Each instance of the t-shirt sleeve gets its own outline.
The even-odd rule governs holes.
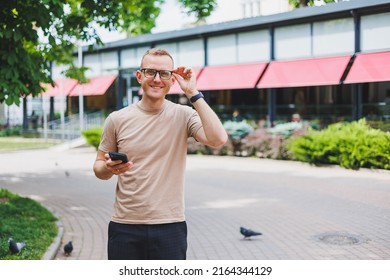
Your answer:
[[[109,115],[104,122],[103,131],[98,149],[104,152],[115,151],[117,151],[117,142],[116,138],[117,133],[116,132],[115,124],[112,118],[112,115]]]
[[[190,108],[189,115],[188,123],[187,127],[188,129],[188,137],[193,137],[196,141],[196,134],[202,126],[202,124],[200,118],[198,114],[195,109]]]

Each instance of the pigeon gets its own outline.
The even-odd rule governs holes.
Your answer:
[[[69,241],[68,243],[64,245],[64,251],[66,256],[70,256],[70,255],[73,250],[73,246],[72,241]]]
[[[9,249],[12,254],[16,254],[20,252],[23,248],[24,247],[25,247],[27,243],[25,242],[17,242],[15,241],[11,238],[10,237],[8,241],[9,243]]]
[[[249,237],[255,236],[262,235],[262,233],[253,231],[253,230],[242,227],[240,227],[240,232],[243,236],[244,234],[244,239],[247,238],[251,238]]]

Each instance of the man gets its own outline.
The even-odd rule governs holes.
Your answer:
[[[204,100],[203,96],[196,88],[196,78],[191,69],[186,67],[179,67],[175,70],[173,59],[166,50],[155,48],[146,52],[141,61],[141,67],[136,73],[137,80],[141,85],[143,92],[142,99],[137,103],[110,114],[106,120],[94,167],[95,174],[98,178],[106,180],[118,174],[114,212],[108,228],[108,259],[186,259],[187,241],[187,228],[184,215],[184,177],[188,137],[193,137],[201,143],[214,147],[222,146],[227,140],[227,134],[217,116]],[[173,103],[164,99],[174,82],[178,82],[185,95],[189,98],[196,110],[190,107]],[[115,151],[127,154],[129,162],[123,163],[119,160],[111,160],[107,152]]]

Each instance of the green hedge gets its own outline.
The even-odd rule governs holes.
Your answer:
[[[22,127],[20,126],[12,126],[14,127],[5,128],[1,130],[0,128],[0,137],[18,136],[21,136],[22,134]]]
[[[304,136],[292,139],[288,144],[288,148],[294,159],[315,164],[336,164],[350,169],[369,168],[390,169],[390,133],[386,132],[370,127],[364,119],[349,123],[338,123],[330,125],[325,129],[321,131],[310,131]]]
[[[98,127],[100,128],[96,127],[98,128],[94,128],[87,130],[82,131],[82,135],[86,138],[87,143],[92,146],[97,150],[100,143],[100,141],[102,133],[102,128]]]

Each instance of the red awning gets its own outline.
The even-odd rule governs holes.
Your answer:
[[[91,78],[90,79],[89,83],[84,84],[80,85],[81,84],[77,84],[70,93],[69,96],[79,96],[80,92],[80,87],[82,86],[82,95],[85,96],[104,95],[108,89],[112,84],[115,80],[117,76],[115,75],[110,75],[108,76],[103,76]]]
[[[379,52],[377,53],[361,53],[357,54],[354,62],[344,82],[345,84],[354,83],[377,82],[386,81],[390,81],[390,52]]]
[[[290,87],[311,86],[334,85],[339,84],[343,74],[350,60],[351,56],[339,56],[337,57],[332,57],[300,60],[288,61],[272,61],[257,86],[259,88],[279,88]]]
[[[77,80],[69,79],[61,79],[55,81],[55,87],[54,87],[50,84],[46,84],[46,91],[42,92],[43,97],[44,96],[59,96],[64,95],[62,96],[67,96],[77,84]]]
[[[204,68],[198,80],[197,85],[198,90],[215,90],[234,89],[255,88],[256,84],[257,83],[267,64],[268,63],[257,63],[255,64],[243,64],[239,65],[219,66],[209,66]]]

